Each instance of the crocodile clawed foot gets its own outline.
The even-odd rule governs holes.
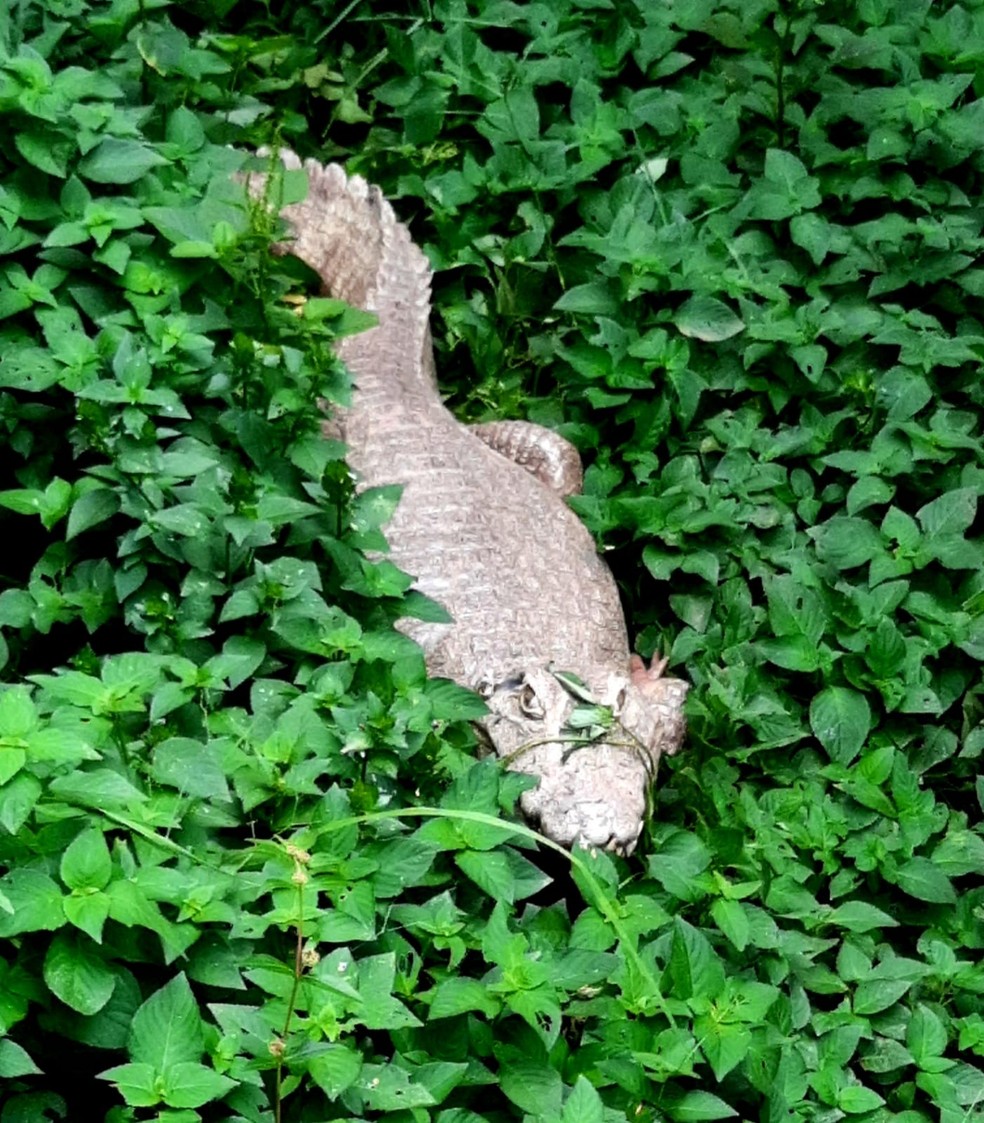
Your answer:
[[[631,654],[629,662],[630,682],[644,689],[661,679],[669,661],[669,655],[660,657],[655,652],[648,669],[643,658],[636,654]]]
[[[629,840],[617,838],[613,836],[605,846],[605,850],[618,856],[624,858],[628,858],[634,851],[638,842],[638,837]]]

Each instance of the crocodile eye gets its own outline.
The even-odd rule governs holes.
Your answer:
[[[524,715],[535,718],[543,718],[545,715],[545,710],[543,704],[537,696],[534,688],[530,684],[525,684],[522,688],[519,697],[520,708]]]

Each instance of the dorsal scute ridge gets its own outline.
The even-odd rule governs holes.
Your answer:
[[[396,301],[425,313],[429,310],[431,272],[429,262],[378,187],[357,175],[349,176],[339,164],[323,165],[311,158],[302,162],[294,152],[283,149],[279,155],[286,169],[304,169],[308,179],[308,196],[303,202],[284,207],[283,211],[296,237],[290,248],[321,274],[329,293],[374,311],[380,311],[380,302]],[[359,272],[352,269],[357,263]]]

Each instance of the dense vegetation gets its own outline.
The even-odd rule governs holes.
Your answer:
[[[384,1118],[390,1123],[784,1120],[971,1123],[984,1117],[984,808],[982,446],[984,4],[897,0],[436,0],[385,13],[366,1],[253,4],[245,0],[20,0],[0,13],[0,104],[7,140],[0,158],[0,527],[7,543],[0,596],[0,1123],[65,1118],[261,1121]],[[635,857],[555,856],[511,815],[521,781],[472,756],[477,698],[425,675],[419,652],[390,626],[400,614],[434,612],[390,563],[368,561],[395,500],[386,490],[354,497],[340,448],[319,436],[317,399],[344,400],[348,385],[330,343],[366,318],[312,292],[305,270],[268,252],[276,226],[234,179],[252,148],[273,143],[343,162],[382,185],[434,260],[438,362],[450,401],[463,417],[526,416],[559,429],[584,452],[586,493],[573,502],[618,574],[638,650],[666,649],[692,684],[689,747],[661,773],[654,818]]]

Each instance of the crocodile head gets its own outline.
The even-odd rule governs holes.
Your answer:
[[[675,753],[681,746],[685,731],[683,705],[689,685],[679,679],[663,676],[665,661],[648,668],[634,655],[626,671],[613,673],[591,693],[575,679],[539,666],[482,688],[490,714],[482,721],[483,733],[509,768],[539,776],[539,784],[521,796],[522,811],[549,837],[566,846],[603,847],[626,855],[634,849],[646,819],[649,791],[661,755]]]

